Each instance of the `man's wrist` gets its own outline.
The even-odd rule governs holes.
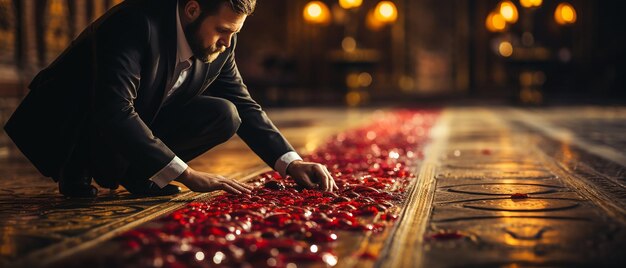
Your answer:
[[[291,171],[290,173],[290,167],[292,167],[294,163],[303,162],[303,160],[294,160],[292,161],[288,164],[286,169],[285,171],[286,175],[290,175]]]
[[[182,183],[183,182],[189,178],[191,174],[191,168],[189,167],[187,167],[175,180]]]
[[[274,167],[275,170],[278,171],[281,176],[284,177],[287,175],[287,167],[294,161],[298,160],[302,160],[302,159],[295,151],[291,151],[284,154],[279,158],[276,161]]]

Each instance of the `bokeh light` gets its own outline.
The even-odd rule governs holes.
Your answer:
[[[342,41],[342,49],[346,52],[351,53],[355,51],[357,47],[357,45],[356,40],[352,37],[345,37]]]
[[[510,57],[513,53],[513,47],[511,43],[507,41],[503,41],[499,44],[498,48],[498,52],[499,52],[501,56],[506,57]]]
[[[574,8],[571,4],[567,3],[564,2],[559,4],[556,9],[554,15],[555,20],[558,24],[563,25],[572,24],[576,22],[577,17],[576,12]]]
[[[319,1],[311,1],[304,7],[303,14],[304,19],[308,22],[314,24],[321,24],[325,25],[330,23],[330,12],[327,6],[323,2]]]
[[[506,28],[506,21],[502,15],[498,12],[491,12],[487,17],[486,21],[485,23],[488,30],[492,32],[500,32],[505,30]]]
[[[500,3],[499,8],[499,12],[506,22],[510,23],[514,23],[517,22],[518,18],[518,12],[517,8],[513,2],[509,1],[504,1]]]
[[[347,9],[355,8],[361,6],[362,2],[362,0],[339,0],[339,4],[342,8]]]
[[[377,4],[377,5],[375,9],[375,13],[374,14],[376,19],[384,23],[391,23],[396,21],[398,15],[397,13],[397,9],[394,3],[390,1],[382,1]]]
[[[528,8],[537,7],[541,6],[542,2],[542,0],[520,0],[520,5],[523,7]]]

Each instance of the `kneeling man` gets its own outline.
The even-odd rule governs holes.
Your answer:
[[[127,0],[113,8],[85,29],[57,59],[35,77],[29,86],[30,91],[4,127],[6,132],[41,173],[58,181],[60,193],[72,197],[95,197],[98,190],[90,184],[93,177],[100,186],[115,189],[120,184],[136,195],[167,195],[179,192],[180,188],[168,183],[175,179],[194,191],[224,190],[233,193],[250,193],[250,186],[221,176],[191,169],[186,163],[236,134],[240,136],[255,153],[283,176],[289,175],[303,187],[332,191],[337,185],[324,165],[303,161],[250,95],[237,68],[234,52],[238,33],[256,5],[256,0]]]

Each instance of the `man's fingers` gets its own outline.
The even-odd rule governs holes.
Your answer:
[[[333,179],[333,189],[335,190],[339,190],[339,189],[335,181]]]
[[[235,184],[245,188],[249,190],[253,190],[254,188],[253,186],[248,184],[244,182],[237,181],[237,180],[230,179],[227,181],[233,182]]]
[[[253,190],[254,188],[253,186],[244,182],[239,182],[237,183],[245,187],[250,190]]]
[[[220,183],[220,188],[225,191],[229,193],[240,195],[238,194],[242,194],[242,192],[236,189],[230,185],[225,183],[221,184]]]
[[[333,178],[330,173],[324,165],[323,169],[325,174],[328,179],[328,191],[333,192],[334,188],[334,183],[335,183]]]
[[[334,190],[338,190],[338,188],[331,174],[326,167],[327,166],[321,166],[322,171],[325,175],[325,176],[327,183],[327,188],[324,189],[327,191],[333,192]]]
[[[329,187],[331,192],[336,191],[334,190],[338,190],[338,188],[335,181],[334,182],[334,178],[329,174],[331,173],[327,173],[328,176],[330,181],[330,187]]]
[[[239,182],[235,180],[224,177],[220,175],[218,175],[219,183],[223,184],[226,183],[238,190],[243,192],[250,193],[253,188],[254,187]]]
[[[330,184],[330,191],[338,190],[338,188],[335,181],[333,177],[326,167],[327,166],[324,166],[324,170],[327,175],[328,176],[331,183]]]
[[[245,185],[233,180],[227,180],[224,182],[228,184],[232,187],[240,191],[241,192],[249,193],[252,191],[245,186]]]
[[[249,192],[251,192],[254,188],[254,187],[248,184],[244,183],[239,183],[237,184],[243,187]]]
[[[321,165],[315,165],[314,168],[315,176],[319,178],[320,186],[321,189],[325,191],[329,191],[330,187],[330,178],[326,173]]]
[[[302,173],[300,182],[303,182],[305,187],[309,189],[315,188],[315,184],[311,182],[310,178],[309,177],[306,173]]]

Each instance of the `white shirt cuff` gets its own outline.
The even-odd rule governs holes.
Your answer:
[[[188,165],[178,157],[176,155],[169,163],[158,172],[149,179],[156,184],[161,188],[165,187],[167,185],[172,181],[178,177],[187,169]]]
[[[291,151],[284,154],[275,162],[274,168],[284,179],[286,176],[287,168],[291,162],[298,160],[302,160],[302,158],[296,152],[292,151]]]

